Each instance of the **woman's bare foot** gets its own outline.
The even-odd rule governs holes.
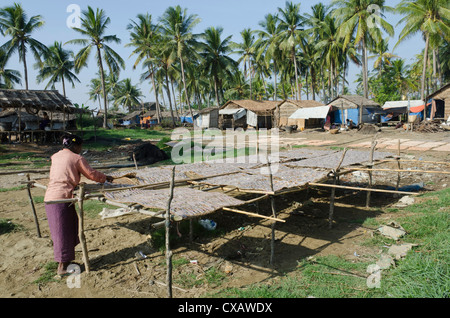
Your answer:
[[[67,269],[68,265],[69,267],[70,262],[60,262],[58,266],[57,273],[59,275],[63,275],[68,274]]]

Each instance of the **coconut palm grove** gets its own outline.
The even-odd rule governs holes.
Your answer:
[[[446,0],[402,0],[393,8],[385,0],[334,0],[327,4],[318,2],[307,8],[303,3],[286,1],[282,7],[259,18],[259,29],[242,29],[239,39],[229,36],[224,28],[211,26],[198,33],[193,31],[202,19],[188,8],[179,5],[168,7],[161,16],[155,16],[150,12],[143,12],[133,17],[124,17],[129,38],[121,38],[108,32],[113,21],[108,16],[107,6],[82,8],[79,26],[72,27],[78,36],[62,42],[42,43],[36,35],[37,30],[47,27],[41,15],[29,16],[26,5],[15,3],[0,6],[0,88],[17,88],[20,84],[27,90],[33,81],[45,84],[45,88],[58,89],[65,97],[67,85],[81,85],[78,75],[88,68],[98,70],[97,75],[88,82],[90,100],[106,113],[121,108],[128,112],[140,107],[143,94],[140,83],[149,82],[157,105],[172,113],[180,111],[188,112],[214,105],[219,106],[232,99],[272,100],[303,98],[328,102],[340,94],[349,94],[348,69],[352,64],[358,68],[356,94],[372,99],[381,104],[388,100],[398,100],[403,98],[422,99],[429,93],[450,81],[450,3]],[[422,37],[423,43],[416,43],[421,49],[412,62],[394,54],[395,47],[389,47],[389,39],[395,39],[397,45],[417,34]],[[141,70],[137,78],[122,78],[121,73],[125,68],[124,59],[134,58],[134,69]],[[385,13],[393,13],[401,17],[402,27],[399,34],[394,33],[395,24],[385,18]],[[18,58],[24,69],[11,69],[9,65],[12,58]],[[130,48],[131,56],[121,56],[116,52],[119,46]],[[29,78],[30,67],[38,71],[36,78]]]

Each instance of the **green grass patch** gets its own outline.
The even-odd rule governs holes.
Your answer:
[[[268,282],[248,286],[244,288],[230,288],[222,290],[210,297],[267,298],[302,298],[306,297],[329,298],[449,298],[450,292],[450,188],[422,195],[418,197],[419,203],[398,210],[392,219],[404,227],[408,234],[399,243],[407,242],[418,244],[405,258],[395,262],[396,266],[381,272],[380,288],[368,288],[367,283],[367,267],[375,263],[378,255],[374,255],[374,261],[355,262],[336,256],[313,257],[299,261],[297,269],[282,277],[275,278]],[[372,239],[366,241],[362,245],[378,246],[383,249],[386,244],[395,244],[396,242],[380,235],[375,235]],[[374,218],[370,218],[364,221],[363,226],[375,229],[385,221]]]
[[[366,287],[366,269],[369,263],[353,263],[336,256],[327,256],[303,260],[298,263],[298,268],[292,273],[279,278],[272,279],[270,282],[262,284],[255,284],[245,288],[232,288],[224,290],[212,297],[261,298],[304,298],[308,297],[325,298],[330,298],[369,297],[374,295],[374,292]]]
[[[389,274],[384,281],[386,294],[393,297],[410,298],[437,298],[450,297],[450,187],[437,192],[428,193],[419,197],[428,199],[423,202],[406,207],[404,211],[409,212],[407,216],[398,217],[396,221],[400,223],[408,233],[404,241],[419,244],[413,251],[408,253],[407,257],[399,262],[395,268],[389,271]]]
[[[58,274],[57,273],[58,263],[56,262],[49,262],[41,266],[44,270],[43,274],[37,279],[32,283],[39,285],[44,285],[51,282],[58,282],[62,281],[54,277]]]
[[[27,186],[23,185],[22,186],[18,186],[10,188],[0,188],[0,192],[16,191],[23,190],[27,188]]]
[[[23,227],[24,226],[13,223],[10,219],[0,219],[0,235],[8,233],[11,233],[23,230]]]

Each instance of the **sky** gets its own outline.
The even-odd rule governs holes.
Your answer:
[[[41,15],[46,24],[34,33],[33,37],[48,46],[57,41],[65,42],[82,36],[67,25],[67,20],[75,12],[67,9],[72,3],[84,10],[89,6],[103,9],[111,21],[107,31],[107,35],[117,35],[121,40],[121,44],[111,44],[112,48],[125,60],[126,68],[120,74],[120,79],[130,77],[133,84],[138,84],[144,96],[142,100],[146,102],[155,100],[149,82],[140,83],[140,75],[144,72],[140,66],[133,71],[134,56],[129,57],[133,49],[124,45],[130,42],[129,33],[126,27],[140,13],[150,13],[155,20],[159,19],[168,7],[179,5],[187,10],[188,14],[196,14],[201,21],[194,29],[194,33],[200,33],[210,26],[223,28],[223,38],[232,34],[232,41],[241,42],[240,32],[246,28],[261,29],[259,24],[267,13],[276,13],[278,8],[284,8],[286,0],[134,0],[14,0],[2,0],[0,7],[10,6],[15,2],[21,3],[28,16]],[[95,77],[98,70],[96,65],[95,54],[91,54],[88,68],[83,68],[77,76],[82,81],[72,88],[70,84],[66,84],[67,97],[74,103],[83,104],[94,110],[98,107],[98,102],[89,101],[88,88],[91,79]],[[411,64],[414,58],[425,46],[420,34],[400,43],[393,53],[406,60],[406,64]],[[387,13],[384,18],[395,27],[395,36],[391,38],[389,48],[391,52],[397,41],[403,25],[398,25],[401,16]],[[37,84],[35,80],[37,72],[32,66],[35,62],[30,53],[27,57],[29,84],[29,89],[44,89],[45,83]],[[300,14],[311,13],[310,8],[319,2],[329,4],[332,0],[293,0],[294,4],[300,2]],[[351,92],[355,93],[356,85],[354,81],[361,68],[351,64],[348,78]],[[14,54],[8,63],[7,68],[19,70],[23,74],[23,66],[19,61],[18,55]],[[76,54],[82,46],[69,44],[64,46]],[[385,4],[393,7],[398,4],[400,0],[387,0]],[[0,36],[0,46],[8,39]],[[56,88],[62,93],[62,86],[57,84]],[[24,88],[25,84],[18,85],[14,88]],[[369,70],[373,65],[373,61],[369,60]],[[306,100],[306,95],[301,97]]]

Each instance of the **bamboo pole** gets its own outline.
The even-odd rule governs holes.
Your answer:
[[[332,227],[332,224],[334,211],[335,191],[336,187],[335,187],[333,187],[331,193],[330,199],[329,218],[329,229],[333,228]],[[349,149],[345,148],[342,155],[341,159],[336,168],[332,171],[333,173],[332,177],[333,179],[333,184],[336,186],[337,180],[337,174],[339,174],[340,170],[340,166],[342,165],[344,158],[348,150]]]
[[[166,264],[167,268],[166,281],[167,288],[168,298],[172,298],[172,252],[170,249],[170,239],[169,241],[170,233],[170,210],[171,202],[173,198],[174,185],[175,171],[175,165],[172,169],[172,174],[170,184],[170,191],[165,218],[165,233],[166,255]]]
[[[447,174],[450,174],[450,171],[446,171],[426,170],[414,170],[394,169],[377,169],[371,168],[373,169],[365,168],[341,168],[348,171],[377,171],[396,172],[408,172],[427,173]]]
[[[373,140],[370,154],[369,169],[373,168],[373,157],[375,148],[378,142],[374,141]],[[368,208],[370,205],[371,191],[368,191],[366,195],[366,207]],[[368,172],[369,176],[369,183],[368,188],[372,188],[372,171],[370,171]],[[396,190],[398,190],[397,188]]]
[[[446,165],[450,165],[450,162],[431,161],[420,160],[412,159],[404,159],[399,158],[395,159],[386,159],[380,160],[378,161],[385,162],[395,162],[399,161],[404,162],[410,162],[425,163],[442,164]]]
[[[287,221],[278,218],[266,216],[259,214],[245,211],[231,208],[225,207],[221,208],[225,211],[228,211],[243,214],[255,217],[262,218],[279,222],[285,222]]]
[[[31,206],[37,233],[38,238],[41,238],[41,234],[40,229],[39,222],[38,220],[36,211],[31,192],[31,187],[33,183],[34,182],[30,181],[30,177],[28,173],[27,175],[28,182],[27,185],[27,190],[29,198],[29,201]]]
[[[417,195],[421,193],[414,192],[398,191],[392,190],[388,190],[368,188],[362,188],[356,187],[346,186],[331,184],[311,183],[308,184],[311,186],[327,187],[334,188],[347,189],[351,190],[366,191],[376,192],[389,193],[398,194],[413,195]]]
[[[82,249],[83,257],[83,261],[85,265],[86,272],[89,273],[90,271],[90,266],[86,241],[84,233],[84,215],[83,206],[84,196],[85,192],[84,183],[80,183],[79,188],[78,207],[79,205],[78,216],[78,225],[79,237]]]

